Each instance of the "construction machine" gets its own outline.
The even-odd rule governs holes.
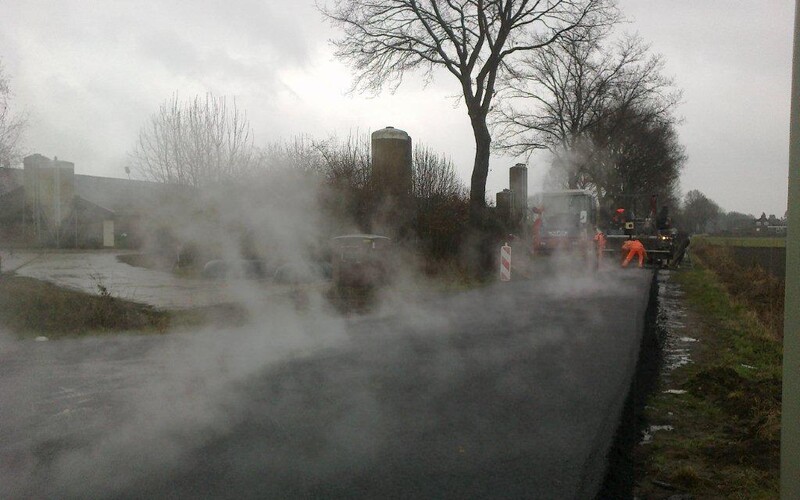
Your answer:
[[[564,190],[539,193],[529,200],[533,217],[532,230],[532,250],[534,254],[548,254],[556,251],[575,250],[585,251],[590,248],[597,221],[598,205],[595,197],[590,192],[582,190]]]
[[[601,221],[600,226],[605,235],[607,241],[605,252],[612,255],[620,255],[622,244],[629,239],[639,240],[643,245],[647,253],[647,263],[660,267],[667,265],[672,261],[675,251],[675,239],[676,231],[671,225],[666,208],[658,210],[656,194],[649,197],[649,206],[645,217],[637,216],[633,209],[634,206],[642,205],[641,200],[643,196],[632,196],[626,206],[617,208],[608,221]]]

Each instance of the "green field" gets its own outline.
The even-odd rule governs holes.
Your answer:
[[[786,237],[738,237],[716,236],[699,235],[692,238],[697,243],[721,246],[745,247],[754,248],[785,248],[786,244]]]

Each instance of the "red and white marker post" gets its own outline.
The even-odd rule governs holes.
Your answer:
[[[501,248],[501,256],[500,263],[501,261],[500,272],[500,281],[511,281],[511,248],[506,242]]]

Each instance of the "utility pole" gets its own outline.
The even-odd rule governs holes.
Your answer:
[[[800,498],[800,0],[796,0],[793,51],[790,128],[790,147],[788,189],[788,219],[787,224],[784,322],[781,436],[781,498],[787,500]]]

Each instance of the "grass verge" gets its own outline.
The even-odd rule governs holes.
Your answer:
[[[758,265],[744,267],[738,264],[728,247],[712,245],[697,244],[693,253],[701,258],[703,265],[715,273],[733,300],[744,305],[747,309],[757,316],[758,320],[769,330],[776,339],[782,339],[783,335],[784,309],[784,296],[785,284],[784,280],[777,278]]]
[[[224,305],[176,311],[166,311],[114,297],[101,289],[99,296],[62,288],[55,285],[30,278],[5,274],[0,276],[0,326],[23,338],[46,336],[53,339],[88,335],[126,332],[149,333],[164,333],[170,330],[187,329],[209,325],[240,325],[246,320],[245,310],[233,305]]]
[[[745,237],[723,236],[715,236],[701,235],[693,237],[694,244],[705,244],[719,246],[731,246],[757,248],[785,248],[786,244],[786,237]]]
[[[693,269],[685,269],[673,274],[683,289],[688,310],[687,333],[699,340],[692,353],[693,363],[676,369],[669,376],[669,385],[661,388],[649,399],[645,417],[650,424],[672,426],[674,430],[654,433],[652,442],[638,447],[636,452],[637,478],[636,496],[643,499],[667,498],[677,492],[686,492],[697,498],[777,498],[780,448],[781,344],[747,306],[732,300],[716,273],[700,266]],[[687,392],[677,394],[664,393],[668,388]]]
[[[166,330],[170,321],[169,314],[150,307],[118,299],[107,293],[100,295],[93,295],[61,288],[52,284],[25,277],[3,275],[0,279],[0,322],[4,327],[22,337],[43,336],[54,338],[86,335],[84,334],[135,330],[139,331],[162,332]]]

